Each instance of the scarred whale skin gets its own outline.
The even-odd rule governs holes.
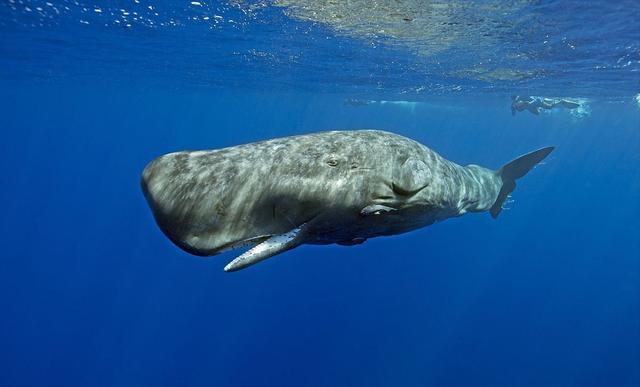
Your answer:
[[[376,130],[334,131],[274,139],[216,150],[175,152],[159,157],[146,166],[142,175],[142,189],[160,228],[169,239],[189,253],[206,256],[242,246],[255,246],[225,267],[227,271],[237,270],[302,244],[359,244],[373,237],[399,234],[470,212],[489,211],[496,218],[506,197],[515,187],[515,180],[525,174],[554,149],[544,148],[521,157],[495,171],[475,165],[461,166],[445,159],[429,148],[403,136]]]

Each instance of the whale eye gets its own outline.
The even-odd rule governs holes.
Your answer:
[[[334,167],[338,165],[339,163],[338,159],[334,157],[330,157],[326,159],[326,162],[329,166]]]

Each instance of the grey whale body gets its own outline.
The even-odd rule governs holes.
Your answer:
[[[216,150],[175,152],[159,157],[147,165],[142,174],[142,189],[160,228],[167,237],[183,250],[196,255],[207,256],[246,246],[253,247],[224,267],[226,271],[238,270],[302,244],[330,244],[355,245],[374,237],[404,233],[447,218],[459,216],[469,212],[489,211],[493,217],[497,217],[507,196],[515,187],[515,180],[523,176],[554,149],[549,147],[532,152],[509,163],[496,171],[475,165],[461,166],[445,159],[424,145],[402,136],[378,130],[335,131],[280,138]]]

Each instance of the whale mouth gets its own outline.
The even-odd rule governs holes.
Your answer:
[[[274,235],[261,235],[261,236],[238,240],[233,242],[229,242],[218,249],[217,248],[214,254],[218,254],[234,250],[248,247],[250,248],[255,246],[263,242]]]
[[[206,257],[212,256],[228,252],[234,250],[246,248],[253,248],[273,236],[271,235],[264,235],[245,239],[241,239],[234,241],[221,244],[210,241],[205,237],[194,235],[179,236],[174,234],[171,228],[166,228],[161,225],[160,228],[165,235],[177,246],[184,251],[195,256]]]

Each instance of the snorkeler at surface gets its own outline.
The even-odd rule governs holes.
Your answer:
[[[514,95],[512,98],[511,110],[513,115],[524,110],[527,110],[536,115],[539,115],[543,110],[550,110],[558,107],[570,109],[578,108],[581,104],[569,100],[557,98],[547,98],[531,96],[522,97]]]

